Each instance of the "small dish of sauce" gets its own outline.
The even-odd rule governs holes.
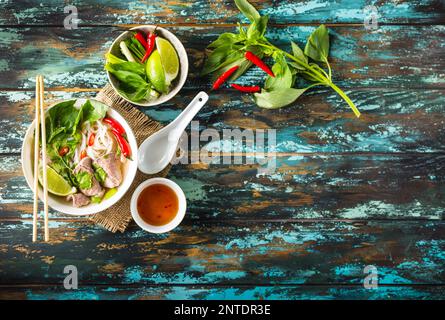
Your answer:
[[[137,209],[142,219],[149,224],[155,226],[160,226],[165,225],[172,221],[177,214],[179,205],[178,198],[174,190],[167,185],[158,183],[146,187],[140,194],[137,201]]]
[[[176,183],[168,179],[162,178],[153,178],[147,180],[138,186],[134,192],[131,199],[131,214],[136,223],[143,229],[149,232],[156,233],[162,233],[170,231],[177,227],[182,221],[185,215],[186,209],[186,199],[183,191]]]

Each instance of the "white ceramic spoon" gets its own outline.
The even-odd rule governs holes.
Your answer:
[[[177,149],[179,141],[183,132],[194,117],[206,103],[209,97],[205,92],[199,92],[195,97],[179,116],[168,125],[146,139],[141,145],[138,152],[138,166],[139,170],[147,174],[154,174],[163,170],[169,163],[173,157]]]

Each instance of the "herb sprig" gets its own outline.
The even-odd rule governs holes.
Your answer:
[[[257,10],[246,0],[235,0],[236,6],[251,22],[248,28],[244,28],[241,24],[238,24],[238,33],[223,33],[207,47],[211,51],[207,58],[202,71],[202,75],[211,74],[217,78],[234,66],[240,66],[228,80],[233,81],[245,73],[253,64],[245,58],[245,52],[249,51],[261,58],[270,56],[274,61],[272,68],[275,77],[268,76],[265,81],[264,88],[258,93],[254,93],[254,100],[259,107],[270,109],[277,109],[291,104],[307,90],[318,85],[330,87],[340,95],[348,104],[356,116],[360,117],[360,112],[352,101],[332,80],[332,70],[328,59],[330,46],[328,29],[324,25],[320,25],[309,37],[303,51],[296,43],[291,41],[292,53],[287,52],[273,45],[265,36],[269,16],[261,16]],[[308,86],[303,88],[295,88],[298,76],[312,83]]]

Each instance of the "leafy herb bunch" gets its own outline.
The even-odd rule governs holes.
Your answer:
[[[265,81],[264,88],[258,93],[254,93],[254,99],[257,105],[263,108],[274,109],[283,107],[292,103],[307,90],[318,85],[330,87],[338,93],[348,104],[356,116],[360,117],[360,112],[348,96],[337,86],[332,81],[332,71],[328,60],[329,48],[330,47],[328,30],[324,25],[320,25],[308,38],[304,51],[295,43],[291,41],[292,53],[287,52],[270,43],[265,34],[269,17],[260,15],[256,9],[246,0],[234,0],[240,11],[252,22],[247,29],[238,23],[239,33],[224,33],[208,46],[211,51],[203,67],[202,75],[212,74],[217,78],[234,66],[240,66],[229,79],[233,81],[242,75],[252,66],[252,62],[245,58],[245,52],[249,51],[261,58],[266,57],[272,57],[275,62],[271,69],[276,77],[268,76]],[[313,83],[303,88],[295,88],[297,76],[299,76]]]

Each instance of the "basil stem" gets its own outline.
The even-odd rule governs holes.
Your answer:
[[[267,48],[285,55],[288,58],[303,66],[306,70],[305,72],[311,75],[313,78],[318,80],[316,84],[321,84],[330,87],[346,102],[347,102],[350,107],[356,116],[356,117],[360,117],[361,113],[350,98],[349,98],[345,92],[332,82],[331,77],[331,69],[326,59],[325,59],[327,66],[328,64],[329,76],[323,71],[324,74],[321,73],[309,64],[302,60],[275,46],[270,43],[262,43],[258,42],[257,45]]]

